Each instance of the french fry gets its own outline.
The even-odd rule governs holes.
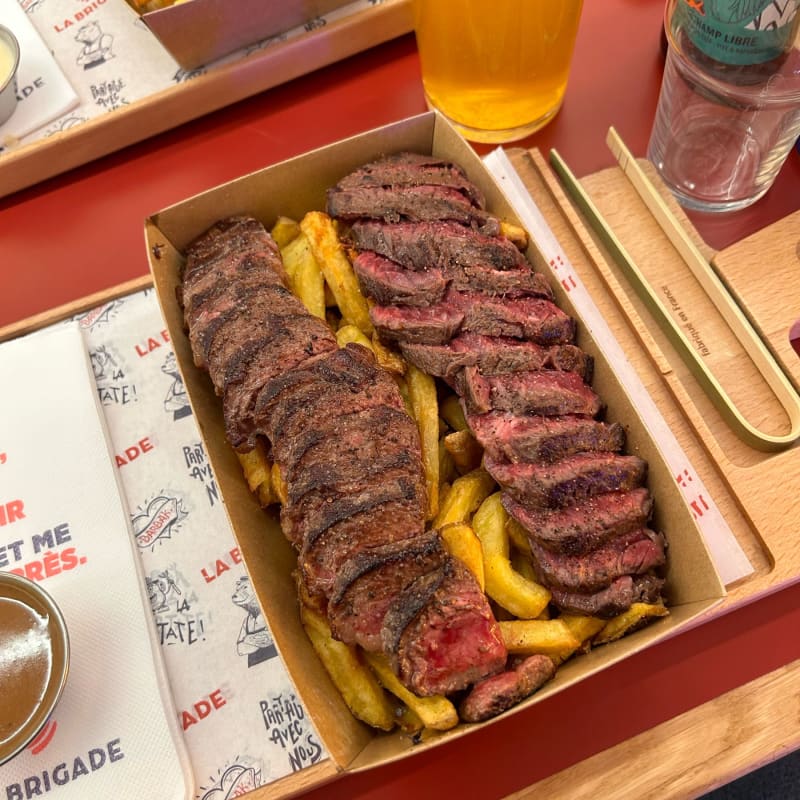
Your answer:
[[[313,211],[307,213],[300,222],[301,231],[308,237],[312,252],[333,295],[345,322],[355,325],[368,336],[372,335],[374,329],[370,319],[367,302],[360,291],[357,278],[340,242],[336,228],[330,217],[322,212]]]
[[[483,592],[485,585],[485,579],[482,548],[479,540],[471,527],[464,523],[454,523],[443,526],[439,531],[446,548],[453,557],[459,559],[474,575]]]
[[[419,717],[425,728],[436,730],[448,730],[456,726],[459,721],[456,709],[452,702],[445,697],[440,695],[425,697],[420,697],[405,688],[393,672],[388,662],[384,656],[372,653],[365,653],[365,659],[374,672],[384,688],[399,699]]]
[[[428,502],[427,519],[433,519],[437,515],[439,504],[439,442],[438,438],[439,428],[438,401],[435,382],[433,378],[412,365],[408,365],[405,377],[409,400],[419,430],[422,452],[422,461],[425,474]]]
[[[549,620],[520,619],[499,621],[501,635],[509,653],[529,655],[537,653],[547,655],[557,661],[562,661],[574,653],[582,644],[560,617]]]
[[[633,604],[626,611],[608,621],[593,640],[593,644],[606,644],[616,640],[627,634],[636,630],[656,618],[669,615],[669,610],[662,604],[651,604],[638,602]]]
[[[285,216],[279,216],[273,226],[270,232],[273,239],[281,250],[300,234],[300,224],[295,220]]]
[[[273,464],[271,471],[271,482],[274,493],[280,503],[285,503],[287,496],[287,489],[277,464]]]
[[[468,430],[468,428],[462,407],[457,396],[453,394],[449,394],[440,402],[440,415],[453,431],[459,431]]]
[[[576,638],[584,645],[591,644],[590,640],[606,625],[608,621],[597,617],[578,615],[569,615],[563,614],[559,617],[567,626]]]
[[[444,501],[442,487],[443,484],[449,484],[460,476],[452,457],[445,447],[443,438],[439,439],[439,476],[440,480],[439,497],[440,507]]]
[[[529,555],[530,553],[530,547],[527,534],[524,528],[513,518],[509,516],[506,522],[506,532],[514,548],[520,552]]]
[[[373,333],[372,340],[372,348],[375,354],[378,365],[389,372],[400,376],[405,375],[407,364],[404,358],[399,354],[386,347],[379,339],[377,334]]]
[[[395,726],[395,708],[370,668],[361,661],[355,648],[333,639],[327,620],[318,612],[305,604],[301,604],[300,613],[302,624],[315,650],[351,712],[359,719],[371,726],[388,731]]]
[[[484,556],[485,586],[486,594],[501,606],[518,618],[524,620],[535,620],[547,606],[551,598],[551,593],[543,586],[527,579],[513,569],[510,562],[510,544],[505,529],[507,515],[501,503],[499,491],[486,497],[472,518],[473,528],[481,542]]]
[[[445,447],[449,451],[458,470],[463,474],[479,467],[482,459],[483,449],[469,430],[451,432],[443,437]]]
[[[350,324],[346,324],[339,327],[336,333],[337,344],[342,347],[349,343],[358,343],[371,350],[372,348],[372,342],[357,326]]]
[[[323,274],[312,250],[308,237],[301,232],[285,246],[281,251],[284,267],[288,277],[291,291],[301,300],[310,313],[324,320],[326,312]]]
[[[466,522],[480,505],[489,495],[496,486],[494,479],[484,470],[479,468],[459,477],[454,480],[446,498],[440,504],[440,508],[433,524],[434,528],[441,528],[452,523]]]
[[[529,239],[527,231],[523,228],[517,225],[504,221],[500,221],[500,233],[515,244],[521,251],[527,248]]]
[[[266,457],[262,448],[258,445],[247,453],[237,453],[237,457],[241,465],[246,481],[251,492],[256,492],[261,484],[265,482],[270,482],[271,476],[270,474],[272,466]]]

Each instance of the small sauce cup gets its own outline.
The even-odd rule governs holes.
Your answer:
[[[8,761],[24,749],[41,730],[47,721],[61,696],[67,677],[69,665],[69,638],[63,615],[50,595],[37,584],[13,573],[0,572],[0,764]]]
[[[17,74],[20,58],[20,50],[18,40],[10,30],[4,26],[0,24],[0,124],[5,123],[12,115],[17,105]]]

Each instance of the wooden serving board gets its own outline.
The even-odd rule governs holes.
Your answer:
[[[800,503],[800,444],[779,453],[761,453],[746,445],[731,431],[567,195],[541,152],[511,150],[508,155],[579,275],[719,507],[754,568],[753,574],[730,587],[727,599],[711,613],[718,614],[800,580],[800,542],[795,534]],[[581,183],[628,252],[678,320],[690,327],[697,349],[748,420],[764,431],[777,434],[790,430],[785,413],[717,311],[625,177],[621,168],[615,166],[583,178]],[[789,330],[800,314],[800,286],[791,280],[800,260],[800,214],[793,215],[720,252],[713,252],[703,241],[665,188],[660,189],[705,256],[711,260],[796,387],[800,382],[800,359],[789,342]]]

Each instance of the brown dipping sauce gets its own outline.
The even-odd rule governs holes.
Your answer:
[[[52,667],[50,634],[48,628],[48,617],[40,614],[24,603],[12,598],[0,598],[0,745],[11,738],[31,717],[44,697],[50,678]]]

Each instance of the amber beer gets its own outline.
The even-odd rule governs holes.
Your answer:
[[[430,106],[439,110],[470,140],[486,142],[503,142],[521,138],[545,125],[559,110],[564,96],[583,0],[414,0],[414,21],[426,100]]]

